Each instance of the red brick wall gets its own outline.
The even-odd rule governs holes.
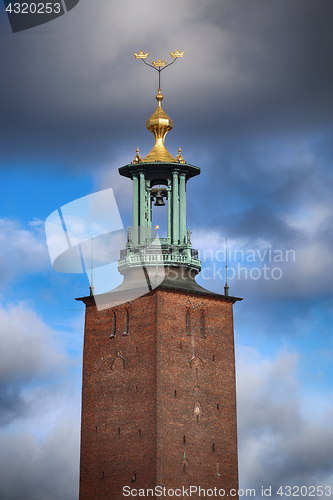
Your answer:
[[[87,306],[84,345],[82,403],[80,485],[80,500],[111,500],[121,498],[123,485],[130,485],[135,474],[137,478],[135,485],[154,486],[156,482],[155,470],[156,456],[156,346],[154,309],[155,303],[153,297],[141,297],[131,304],[127,304],[98,312],[95,306]],[[116,337],[110,338],[113,328],[113,311],[115,311],[117,320]],[[123,336],[127,309],[129,313],[129,334]]]
[[[235,375],[232,302],[215,296],[158,289],[151,294],[121,306],[98,312],[94,306],[87,305],[85,332],[83,375],[80,482],[80,500],[119,500],[123,498],[122,489],[125,484],[138,489],[158,485],[177,488],[182,486],[199,485],[204,488],[238,488]],[[115,310],[117,319],[116,337],[110,339],[113,329],[113,314]],[[127,307],[129,314],[129,332],[123,336]],[[190,335],[186,333],[186,312],[190,314]],[[201,314],[205,317],[205,337],[202,337]],[[199,423],[194,409],[197,402]]]
[[[236,398],[232,303],[213,297],[186,294],[161,290],[157,292],[157,359],[158,373],[157,396],[157,479],[159,484],[176,486],[180,484],[188,485],[200,485],[206,488],[238,488],[237,461]],[[191,335],[186,334],[186,309],[190,311]],[[201,336],[201,312],[205,314],[205,337]],[[194,410],[198,401],[200,410],[198,424]],[[186,457],[186,473],[183,472],[184,452]],[[220,466],[220,476],[216,475],[218,462]]]

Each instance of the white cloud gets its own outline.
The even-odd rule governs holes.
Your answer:
[[[23,498],[30,500],[57,500],[61,498],[68,500],[77,500],[78,479],[80,408],[81,356],[75,359],[66,353],[59,334],[46,325],[31,307],[25,303],[0,307],[0,453],[0,497],[15,500]],[[83,327],[78,321],[77,328]]]
[[[333,412],[332,400],[328,397],[329,403],[313,421],[312,412],[308,410],[308,400],[297,376],[298,355],[287,351],[279,352],[275,358],[263,358],[253,349],[237,345],[237,384],[240,479],[241,487],[246,488],[254,487],[259,494],[262,485],[272,486],[272,492],[276,492],[280,485],[305,486],[321,484],[329,484],[333,459],[333,432],[331,424]],[[272,498],[277,497],[272,493]]]
[[[0,383],[4,383],[10,380],[30,381],[34,378],[43,376],[55,370],[64,372],[68,365],[68,361],[65,353],[55,339],[55,332],[43,322],[36,312],[25,303],[22,302],[16,305],[0,306],[0,337],[1,341],[0,360]]]
[[[9,219],[2,218],[0,221],[0,263],[1,285],[3,287],[14,278],[21,277],[27,274],[45,270],[50,266],[50,261],[46,247],[45,236],[41,229],[41,221],[35,220],[29,224],[31,229],[23,228],[20,223]]]

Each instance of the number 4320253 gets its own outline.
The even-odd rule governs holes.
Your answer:
[[[61,13],[61,3],[56,3],[54,4],[49,2],[45,3],[40,2],[38,3],[22,3],[15,2],[17,3],[11,3],[7,6],[6,11],[10,13],[19,14],[37,14],[35,13],[44,14],[49,14],[53,13],[57,14]]]

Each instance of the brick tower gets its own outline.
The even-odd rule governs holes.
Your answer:
[[[124,279],[123,283],[111,292],[98,296],[98,309],[93,296],[80,298],[86,305],[83,364],[80,480],[80,500],[118,500],[140,496],[144,498],[173,498],[193,486],[191,499],[210,498],[210,489],[215,492],[213,498],[225,498],[230,489],[238,489],[236,398],[233,321],[233,305],[239,298],[229,296],[227,286],[224,295],[211,292],[198,285],[194,279],[200,270],[200,260],[190,241],[190,231],[186,227],[186,182],[201,172],[199,168],[186,163],[180,152],[174,159],[164,146],[164,136],[174,125],[162,108],[162,96],[160,88],[157,95],[158,107],[145,126],[155,135],[155,146],[142,161],[138,149],[134,162],[119,169],[120,174],[133,181],[133,227],[128,232],[126,248],[121,252],[118,268]],[[157,207],[167,205],[167,238],[158,238],[152,234],[152,204]],[[166,488],[162,497],[154,487]]]

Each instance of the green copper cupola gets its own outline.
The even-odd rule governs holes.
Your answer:
[[[193,278],[201,270],[201,264],[198,258],[198,251],[192,248],[191,234],[186,221],[186,188],[188,180],[200,174],[200,168],[186,163],[182,156],[180,147],[177,154],[174,158],[166,148],[164,142],[166,134],[172,129],[173,123],[162,107],[163,96],[159,87],[156,98],[158,103],[157,108],[146,123],[147,129],[154,135],[155,143],[150,152],[142,160],[138,147],[134,160],[129,164],[119,168],[120,175],[130,178],[133,183],[133,214],[132,227],[128,231],[126,249],[122,250],[118,266],[119,272],[125,275],[134,268],[143,265],[148,268],[163,265],[168,276],[168,269],[184,269],[191,272]],[[167,205],[167,234],[162,237],[153,237],[152,218],[152,209],[157,210],[163,205]],[[158,68],[160,85],[160,71],[166,67],[166,61],[159,60],[153,65]],[[173,62],[184,54],[178,51],[170,54],[175,58]],[[137,58],[145,59],[148,54],[138,53]],[[158,245],[159,251],[154,252],[154,245]]]

